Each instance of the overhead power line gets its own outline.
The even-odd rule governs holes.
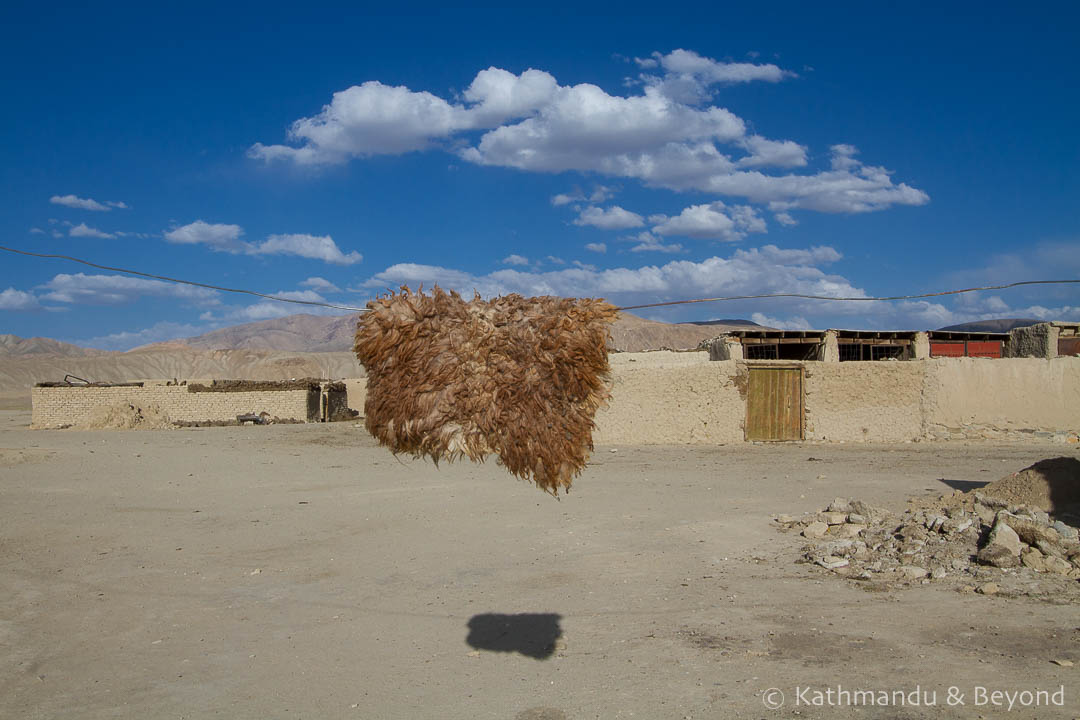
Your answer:
[[[359,308],[316,301],[302,300],[281,297],[244,289],[230,288],[127,269],[108,266],[65,255],[37,253],[0,246],[0,250],[27,256],[52,259],[63,259],[100,269],[175,283],[234,293],[251,295],[280,302],[324,307],[361,312],[365,312],[366,308]]]
[[[659,302],[618,307],[617,310],[630,310],[700,303],[755,299],[782,298],[792,298],[831,301],[848,301],[875,302],[922,299],[990,290],[1002,290],[1021,286],[1038,285],[1073,284],[1080,283],[1080,278],[1059,280],[1033,280],[920,294],[875,297],[855,296],[828,296],[793,293],[782,293],[727,296]],[[50,259],[61,259],[104,270],[226,292],[251,295],[279,302],[316,306],[366,313],[368,309],[324,302],[287,298],[244,289],[230,288],[133,270],[104,265],[66,255],[38,253],[1,246],[0,250],[26,256]]]

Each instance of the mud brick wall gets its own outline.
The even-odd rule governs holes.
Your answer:
[[[186,385],[148,385],[143,387],[131,386],[104,386],[32,387],[32,428],[55,428],[86,423],[95,409],[124,403],[144,408],[154,406],[175,422],[230,421],[242,414],[266,414],[283,420],[318,421],[319,392],[308,388],[227,392],[191,392]]]

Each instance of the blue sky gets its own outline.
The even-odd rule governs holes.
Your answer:
[[[78,5],[6,4],[0,24],[2,123],[0,219],[4,245],[228,286],[358,306],[386,288],[435,282],[462,292],[603,296],[620,305],[717,295],[787,292],[833,295],[895,295],[1015,281],[1080,278],[1080,9],[1073,3],[870,6],[793,4],[648,7],[555,5],[518,10],[497,5],[462,8],[414,5],[396,12],[345,5],[231,7],[199,3]],[[0,332],[46,336],[117,350],[305,309],[128,277],[65,262],[0,254]],[[859,303],[777,300],[685,306],[641,314],[670,321],[741,317],[790,328],[933,328],[973,319],[1012,316],[1080,320],[1080,285],[978,293],[934,302]]]

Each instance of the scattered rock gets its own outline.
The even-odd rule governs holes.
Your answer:
[[[949,584],[984,594],[1042,597],[1051,602],[1080,603],[1080,544],[1075,526],[1080,524],[1080,505],[1074,510],[1048,508],[1031,500],[1014,481],[1008,494],[990,486],[978,491],[960,491],[910,498],[907,510],[896,513],[853,499],[836,498],[819,513],[774,516],[780,530],[797,530],[807,541],[798,562],[819,566],[868,588],[879,590],[928,584]]]
[[[818,559],[816,562],[820,566],[830,570],[846,567],[851,563],[847,558],[841,558],[834,556],[826,556]]]
[[[1055,573],[1061,575],[1068,575],[1072,571],[1073,567],[1070,563],[1058,557],[1048,556],[1043,559],[1047,572]]]
[[[1020,562],[1019,554],[1014,554],[1008,549],[1001,545],[988,545],[977,553],[976,559],[979,564],[1001,568],[1012,568],[1018,566]]]
[[[1006,511],[1001,511],[997,514],[995,529],[1003,522],[1012,529],[1019,539],[1030,545],[1036,545],[1040,540],[1052,544],[1056,544],[1061,540],[1061,535],[1048,526],[1041,524],[1038,520],[1010,513]]]
[[[858,537],[860,533],[866,529],[866,525],[847,523],[829,527],[829,534],[842,538],[853,538]]]
[[[1060,520],[1056,520],[1051,526],[1064,540],[1076,543],[1080,538],[1080,531],[1076,528],[1070,527]]]
[[[922,567],[914,566],[902,566],[900,569],[901,573],[909,580],[916,580],[921,579],[930,574],[928,570]]]
[[[1050,662],[1058,665],[1062,667],[1072,667],[1075,665],[1072,661],[1065,659],[1055,659]]]
[[[826,509],[827,512],[847,513],[851,511],[850,503],[848,499],[838,497],[834,499]]]
[[[820,514],[819,519],[829,525],[839,525],[844,524],[847,520],[847,513],[831,511],[827,511]]]
[[[1034,548],[1027,548],[1021,555],[1021,562],[1023,566],[1030,568],[1037,572],[1046,572],[1046,567],[1043,554]]]

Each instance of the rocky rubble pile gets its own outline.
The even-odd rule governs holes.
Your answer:
[[[797,531],[807,540],[800,561],[816,565],[879,590],[911,583],[953,582],[961,587],[989,594],[1000,591],[1016,594],[1048,596],[1064,602],[1080,602],[1080,544],[1076,527],[1051,517],[1042,509],[1013,504],[982,492],[956,493],[931,499],[913,499],[909,508],[900,515],[853,500],[837,498],[821,512],[798,518],[782,515],[775,518],[783,530]]]

